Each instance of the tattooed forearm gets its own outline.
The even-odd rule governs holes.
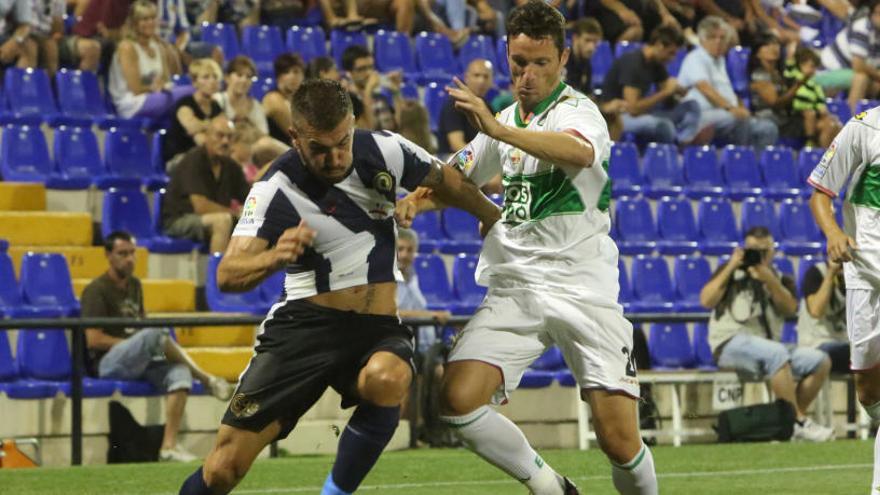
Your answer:
[[[366,287],[366,292],[364,296],[363,301],[364,301],[362,310],[359,312],[366,313],[371,312],[372,306],[374,300],[375,294],[375,284],[368,284]]]
[[[444,163],[436,159],[431,165],[427,174],[420,185],[434,188],[435,187],[442,185],[444,181],[444,169],[443,171]]]

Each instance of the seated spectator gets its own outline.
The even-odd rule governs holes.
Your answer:
[[[256,25],[260,23],[260,17],[259,0],[186,0],[186,10],[188,19],[192,25],[199,26],[202,22],[231,24],[240,28],[250,25]]]
[[[749,35],[755,28],[755,21],[752,13],[747,6],[747,3],[742,0],[700,0],[696,5],[701,18],[712,16],[720,18],[729,26],[733,29],[732,35],[728,40],[730,46],[741,44],[750,46],[751,42]]]
[[[672,17],[673,16],[681,27],[683,35],[688,45],[697,45],[699,42],[696,32],[697,21],[696,2],[692,0],[663,0],[663,2]]]
[[[607,100],[624,99],[627,108],[621,115],[624,132],[631,132],[648,142],[679,143],[683,145],[703,145],[711,140],[712,128],[706,127],[700,134],[700,106],[693,100],[679,102],[678,98],[688,93],[674,77],[670,77],[666,68],[684,42],[681,32],[677,28],[660,25],[652,32],[650,41],[640,49],[629,52],[615,60],[604,81],[602,98]],[[648,94],[652,87],[658,88],[654,93]]]
[[[205,134],[210,125],[211,120],[222,113],[222,109],[212,97],[218,91],[222,72],[219,65],[212,59],[204,58],[194,61],[189,68],[189,72],[195,91],[192,95],[185,97],[178,102],[168,131],[163,142],[163,159],[169,172],[173,168],[186,152],[198,145],[204,144]]]
[[[180,67],[188,66],[193,59],[212,58],[219,64],[224,63],[224,56],[221,48],[209,43],[192,40],[192,26],[188,19],[185,0],[158,0],[159,35],[170,57],[173,57]]]
[[[815,80],[815,74],[820,62],[819,56],[812,50],[806,47],[799,47],[795,50],[789,50],[795,54],[786,61],[786,76],[800,82],[792,106],[794,111],[801,114],[807,146],[820,146],[826,148],[830,146],[834,138],[841,129],[841,124],[836,116],[829,113],[823,89]]]
[[[877,88],[880,83],[880,33],[880,0],[869,0],[851,16],[846,27],[837,33],[833,42],[825,47],[821,54],[822,71],[817,75],[816,80],[823,88],[833,90],[848,89],[848,103],[853,113],[859,101],[864,98],[871,98],[877,94]]]
[[[800,42],[800,26],[796,24],[793,20],[785,18],[782,8],[782,1],[776,0],[745,0],[745,4],[750,12],[750,19],[753,19],[754,26],[752,40],[768,34],[774,36],[780,40],[785,44]],[[791,26],[785,23],[786,20],[791,21]]]
[[[832,364],[831,371],[837,373],[848,373],[850,369],[850,346],[848,341],[846,321],[846,289],[842,266],[839,262],[829,261],[816,263],[807,270],[803,280],[801,290],[804,300],[800,307],[797,326],[799,346],[821,350],[829,356]]]
[[[304,79],[305,66],[300,56],[292,53],[284,53],[276,58],[273,63],[275,79],[277,89],[269,92],[263,98],[262,105],[267,117],[269,129],[269,135],[281,142],[286,143],[290,141],[288,131],[292,126],[292,119],[290,105],[291,98]]]
[[[227,401],[233,390],[224,379],[205,373],[175,341],[167,328],[146,328],[140,329],[107,327],[85,329],[90,368],[93,375],[103,378],[127,380],[147,380],[166,395],[164,433],[159,456],[160,461],[189,462],[197,458],[180,445],[177,438],[187,398],[192,387],[193,376],[199,379],[217,399]],[[125,232],[118,231],[110,234],[105,240],[104,246],[109,265],[108,271],[85,286],[81,299],[82,317],[87,318],[119,317],[141,318],[145,316],[142,286],[139,279],[133,275],[135,267],[135,246],[133,237]]]
[[[80,37],[95,38],[117,42],[121,39],[121,31],[128,16],[130,5],[129,1],[107,0],[85,0],[77,10],[81,9],[82,13],[76,13],[78,20],[72,30],[73,34]],[[110,52],[106,48],[102,51]]]
[[[795,315],[797,310],[794,282],[790,277],[778,273],[772,266],[774,251],[773,237],[765,227],[753,227],[745,235],[744,247],[735,249],[728,262],[719,267],[701,291],[700,298],[701,304],[712,311],[709,323],[709,343],[719,368],[732,369],[750,379],[768,379],[775,396],[790,403],[796,412],[793,440],[824,441],[833,439],[833,430],[815,423],[806,415],[806,411],[815,398],[829,374],[831,363],[826,354],[818,350],[799,347],[788,348],[778,341],[785,318]]]
[[[267,25],[277,26],[283,31],[288,29],[306,16],[314,2],[307,0],[260,0],[259,7],[260,24]]]
[[[108,90],[112,97],[118,116],[125,118],[142,117],[156,119],[163,117],[173,108],[176,102],[193,91],[192,87],[173,87],[170,82],[170,73],[165,52],[157,36],[157,6],[148,0],[136,0],[131,7],[124,31],[123,39],[119,44],[110,66]]]
[[[428,30],[442,34],[448,38],[454,47],[459,47],[468,39],[471,29],[467,21],[467,15],[468,9],[466,0],[416,0],[417,11],[427,24]]]
[[[234,161],[240,165],[247,181],[251,184],[259,179],[260,167],[255,163],[254,150],[255,145],[262,137],[257,129],[248,122],[241,122],[235,126],[235,130],[232,142],[230,156]]]
[[[430,121],[428,111],[418,100],[412,99],[403,99],[398,115],[400,121],[399,134],[432,154],[436,153],[437,148],[434,137],[430,129]]]
[[[595,17],[601,25],[607,39],[615,43],[623,41],[641,41],[646,33],[652,32],[656,26],[662,24],[674,26],[680,28],[677,20],[671,14],[662,0],[600,0],[596,2],[587,2],[586,15]]]
[[[31,26],[30,34],[36,41],[39,47],[40,59],[40,66],[45,67],[52,78],[61,64],[82,70],[96,72],[101,58],[101,44],[96,40],[84,37],[64,35],[64,24],[63,17],[66,12],[66,0],[29,0],[32,9],[29,22]]]
[[[418,250],[418,235],[415,231],[404,228],[399,228],[397,242],[397,266],[403,276],[397,283],[397,300],[398,312],[401,318],[434,318],[440,326],[444,325],[452,315],[447,311],[438,311],[428,310],[426,300],[420,289],[417,275],[412,266]],[[426,352],[437,340],[436,326],[420,326],[416,332],[417,350],[421,353]]]
[[[30,9],[29,0],[14,0],[12,1],[0,2],[0,64],[7,66],[14,65],[20,68],[36,67],[38,58],[38,47],[36,42],[30,35],[32,26],[27,22],[30,17]]]
[[[170,175],[170,182],[163,206],[163,223],[166,234],[173,237],[202,241],[209,240],[211,252],[223,252],[227,246],[235,220],[240,214],[242,205],[248,193],[249,186],[240,166],[230,156],[230,145],[234,132],[233,126],[225,116],[221,115],[212,119],[203,144],[189,151]]]
[[[415,11],[415,2],[411,0],[320,0],[320,5],[328,28],[335,28],[354,23],[363,23],[365,19],[373,22],[377,21],[384,24],[393,24],[396,31],[409,35],[412,34]]]
[[[364,109],[362,119],[357,122],[358,127],[371,130],[386,130],[395,131],[397,127],[393,105],[380,91],[382,78],[375,68],[373,55],[364,47],[359,45],[348,46],[343,54],[342,61],[343,67],[350,82],[349,89],[355,108],[360,103]],[[395,106],[402,100],[400,89],[402,82],[402,75],[398,72],[393,72],[385,75],[387,79],[387,85],[393,95]]]
[[[701,128],[713,126],[716,139],[726,143],[741,145],[751,145],[759,149],[776,143],[778,136],[778,127],[770,120],[753,116],[735,93],[726,67],[725,58],[729,44],[731,33],[729,25],[722,18],[709,16],[700,21],[698,32],[701,45],[688,53],[683,62],[678,78],[679,84],[690,89],[684,100],[695,100],[699,104],[701,112]]]
[[[438,127],[438,133],[440,140],[438,151],[442,154],[449,154],[461,149],[476,137],[479,131],[475,128],[463,113],[456,109],[454,99],[448,97],[442,106]],[[493,67],[489,61],[482,59],[474,59],[467,67],[464,77],[464,83],[477,97],[484,98],[493,85]]]
[[[755,116],[771,120],[777,125],[780,135],[789,138],[799,138],[804,136],[804,122],[800,115],[794,112],[793,105],[797,92],[801,86],[802,82],[783,76],[780,42],[776,37],[770,34],[765,34],[758,38],[752,49],[748,71],[751,76],[750,88],[751,96],[751,105]]]
[[[341,81],[341,76],[333,58],[329,56],[320,56],[315,58],[307,65],[305,76],[307,78],[312,78],[327,79],[337,81]]]
[[[250,96],[250,90],[253,83],[253,79],[257,72],[253,61],[246,56],[240,55],[230,60],[227,67],[225,80],[226,88],[224,92],[215,94],[214,98],[229,119],[235,123],[243,121],[248,121],[264,134],[268,134],[269,130],[268,123],[264,110],[260,102]]]

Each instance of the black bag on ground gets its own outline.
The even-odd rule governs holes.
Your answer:
[[[752,442],[777,440],[786,441],[790,439],[793,433],[796,416],[794,408],[790,403],[780,399],[772,403],[733,408],[722,412],[719,416],[716,431],[718,435],[718,441],[722,443],[733,442]]]
[[[109,421],[110,425],[109,444],[107,455],[107,463],[157,462],[164,432],[164,425],[141,426],[133,417],[127,408],[117,401],[110,401],[109,406]]]

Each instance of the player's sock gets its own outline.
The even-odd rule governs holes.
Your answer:
[[[874,454],[874,458],[873,479],[871,493],[872,495],[876,495],[880,494],[880,428],[878,428],[877,436],[875,437]]]
[[[466,415],[460,416],[441,416],[440,419],[451,427],[465,442],[468,447],[477,454],[527,486],[534,495],[562,495],[564,481],[536,452],[529,444],[522,432],[514,423],[488,406],[483,406]]]
[[[347,492],[339,488],[334,482],[332,472],[327,477],[323,486],[321,493],[321,495],[351,495],[350,492]]]
[[[399,421],[400,407],[385,407],[362,403],[357,408],[339,439],[336,459],[328,482],[336,491],[329,491],[326,483],[321,495],[336,495],[354,492],[377,460],[396,430]]]
[[[658,491],[657,479],[655,474],[653,457],[649,448],[643,443],[640,451],[633,459],[622,466],[612,462],[612,477],[614,485],[620,494],[625,495],[656,495]]]
[[[203,475],[203,467],[200,466],[197,470],[186,479],[180,489],[179,495],[211,495],[212,493],[211,489],[205,483]]]

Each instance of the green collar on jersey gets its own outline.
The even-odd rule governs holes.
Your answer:
[[[550,95],[538,103],[535,109],[527,116],[525,122],[521,119],[519,109],[519,102],[514,110],[515,122],[518,128],[525,128],[534,116],[539,115],[547,109],[559,96],[567,86],[563,80],[559,84]]]

